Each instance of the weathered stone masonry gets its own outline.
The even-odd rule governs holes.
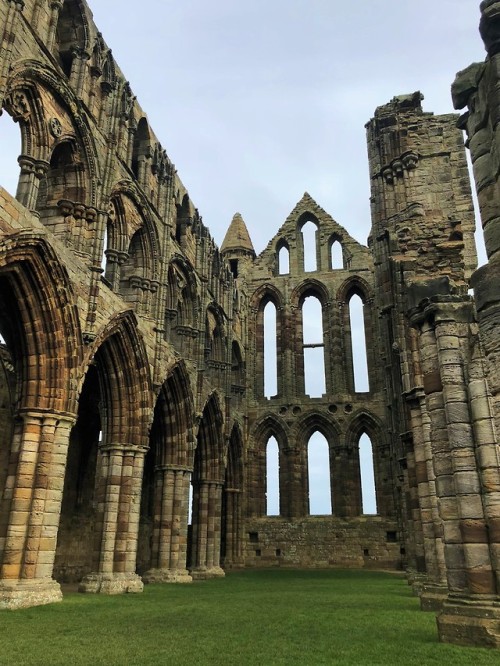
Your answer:
[[[17,608],[60,600],[62,582],[78,582],[83,593],[141,592],[144,582],[191,582],[245,566],[340,566],[404,568],[423,608],[437,610],[441,640],[500,647],[500,458],[498,441],[500,386],[500,261],[498,157],[500,2],[482,2],[481,33],[488,51],[487,61],[462,71],[453,85],[453,102],[465,114],[436,116],[422,110],[420,93],[401,96],[378,108],[367,126],[373,225],[367,247],[360,245],[306,193],[264,251],[257,257],[243,219],[236,214],[219,251],[82,0],[4,0],[0,6],[0,99],[2,111],[16,123],[23,142],[16,199],[0,190],[0,608]],[[328,442],[332,516],[310,516],[307,441],[318,431]],[[356,390],[350,311],[352,297],[361,298],[367,342],[368,390]],[[270,303],[277,310],[277,395],[264,396],[264,308]],[[488,256],[487,265],[475,271],[474,218],[461,129],[467,130]],[[363,515],[359,449],[363,434],[371,439],[378,515]],[[266,516],[266,449],[272,436],[279,447],[280,516]],[[306,394],[305,355],[314,346],[324,359],[325,390],[318,398]],[[321,305],[323,339],[309,345],[304,334],[303,304],[311,296]],[[308,222],[316,227],[316,268],[306,271],[303,229]],[[342,248],[339,266],[333,262],[333,246]]]

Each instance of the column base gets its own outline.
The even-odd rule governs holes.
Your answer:
[[[220,577],[224,577],[226,572],[220,567],[214,567],[208,568],[204,567],[200,567],[189,571],[193,581],[194,580],[205,580]]]
[[[423,583],[420,594],[420,607],[422,611],[437,612],[441,610],[445,601],[447,600],[449,592],[448,588],[445,584],[431,583]]]
[[[129,593],[138,593],[143,592],[144,585],[142,579],[136,574],[129,573],[125,574],[121,573],[109,574],[91,573],[84,577],[79,585],[78,591],[83,593],[104,594],[113,595]]]
[[[428,578],[425,573],[407,572],[407,580],[412,589],[414,596],[420,596],[424,587],[428,582]]]
[[[0,581],[0,609],[8,609],[12,610],[54,603],[62,601],[63,597],[59,583],[51,579],[47,580],[43,579],[38,580],[6,580]]]
[[[191,583],[193,579],[187,570],[180,569],[176,570],[172,569],[149,569],[142,577],[145,584],[156,583]]]
[[[500,648],[500,601],[499,597],[493,597],[480,599],[472,597],[459,597],[450,595],[443,605],[441,613],[437,617],[439,638],[441,642],[451,643],[466,646],[491,647]]]

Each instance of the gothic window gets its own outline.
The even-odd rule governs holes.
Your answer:
[[[360,462],[361,484],[362,514],[377,514],[377,509],[374,467],[372,442],[367,434],[362,434],[359,440],[359,456]]]
[[[275,437],[270,437],[266,446],[266,515],[280,515],[279,479],[279,449],[277,441]]]
[[[263,330],[264,360],[264,395],[268,398],[275,396],[278,392],[277,375],[277,314],[276,307],[272,301],[269,301],[264,308],[264,325]]]
[[[308,467],[309,499],[309,513],[312,515],[332,515],[332,510],[330,474],[330,467],[329,446],[325,437],[317,431],[310,436],[307,447]]]
[[[290,270],[290,253],[288,248],[286,245],[282,245],[278,252],[278,275],[284,275],[289,274]]]
[[[59,14],[56,32],[56,42],[60,65],[68,78],[71,74],[74,54],[78,48],[85,49],[86,41],[86,28],[81,8],[77,0],[65,0]]]
[[[144,185],[146,160],[150,150],[150,137],[148,124],[146,118],[141,118],[138,124],[136,134],[135,134],[132,158],[132,171],[141,185]]]
[[[330,253],[331,269],[344,269],[343,254],[343,249],[341,244],[339,240],[335,239],[331,244]]]
[[[351,343],[352,360],[354,379],[354,388],[355,392],[369,392],[369,381],[367,359],[367,353],[365,327],[364,320],[364,305],[363,301],[359,295],[353,294],[348,301],[349,309],[350,331]]]
[[[305,393],[311,397],[320,397],[326,393],[324,346],[324,342],[322,316],[322,305],[318,298],[314,296],[307,296],[304,301],[302,307],[302,320],[304,367]]]
[[[304,272],[313,272],[317,270],[317,233],[318,227],[314,222],[308,221],[301,228],[303,244],[303,253],[304,261],[303,268]]]
[[[10,193],[14,198],[16,195],[17,188],[19,177],[18,158],[22,151],[21,142],[21,137],[19,129],[5,110],[0,117],[0,133],[2,149],[2,163],[3,167],[0,181],[0,185]]]

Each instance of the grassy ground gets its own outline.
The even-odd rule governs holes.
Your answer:
[[[187,585],[152,585],[146,587],[144,594],[116,597],[70,594],[59,604],[13,612],[0,611],[0,665],[121,665],[242,665],[265,666],[275,664],[308,666],[318,664],[423,665],[427,664],[480,665],[500,663],[500,653],[486,649],[462,648],[438,643],[434,614],[421,612],[404,579],[390,574],[361,571],[301,571],[274,570],[233,573],[226,578]]]

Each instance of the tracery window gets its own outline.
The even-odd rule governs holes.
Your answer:
[[[325,356],[322,315],[322,307],[321,303],[317,297],[311,295],[305,298],[302,307],[303,350],[304,362],[305,393],[311,397],[320,397],[326,393],[325,364]]]

